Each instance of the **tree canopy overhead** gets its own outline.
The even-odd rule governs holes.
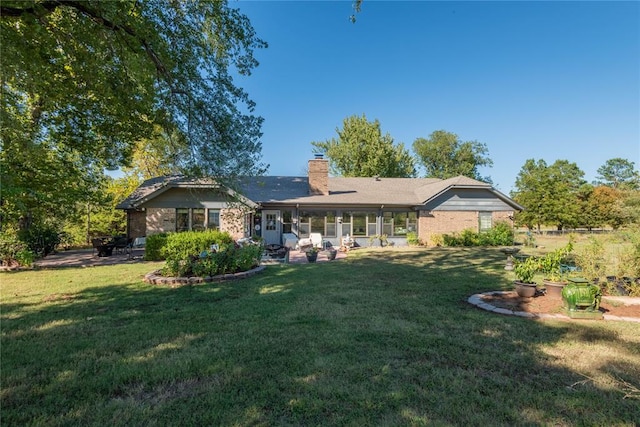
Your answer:
[[[426,170],[426,177],[445,179],[461,175],[491,183],[490,177],[481,177],[478,168],[484,166],[490,166],[494,163],[488,156],[488,149],[486,144],[475,141],[461,141],[457,134],[441,130],[431,132],[428,138],[417,138],[413,144],[413,148],[419,161]]]
[[[0,3],[0,62],[2,145],[1,153],[3,186],[12,185],[12,193],[23,194],[40,190],[29,188],[29,180],[44,178],[46,167],[33,159],[45,158],[44,151],[55,158],[47,161],[82,177],[87,168],[115,168],[128,163],[136,142],[153,134],[158,125],[169,135],[179,134],[186,145],[186,154],[179,162],[183,170],[212,175],[231,176],[261,173],[265,168],[260,162],[261,145],[259,141],[262,118],[253,115],[254,104],[243,90],[234,83],[232,74],[249,75],[258,64],[253,55],[255,50],[267,46],[256,35],[248,19],[225,1],[188,1],[153,0],[85,1],[62,0],[12,1],[4,0]],[[23,178],[19,177],[21,169],[30,171]]]
[[[313,147],[328,157],[332,174],[348,177],[414,177],[416,173],[413,158],[402,143],[395,145],[392,137],[388,134],[382,134],[379,120],[369,122],[364,114],[360,117],[355,115],[344,119],[342,129],[337,128],[338,139],[334,138],[324,141],[312,142]]]

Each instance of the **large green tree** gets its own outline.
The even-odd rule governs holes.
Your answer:
[[[581,207],[581,212],[579,218],[579,225],[588,229],[598,227],[609,226],[616,229],[632,220],[629,213],[625,211],[623,195],[621,191],[611,187],[602,185],[595,186],[588,184],[584,184],[579,192],[578,197]]]
[[[349,177],[414,177],[416,173],[413,156],[405,149],[404,144],[394,144],[394,140],[388,133],[383,135],[379,120],[369,122],[364,114],[360,116],[351,116],[344,119],[342,128],[335,129],[339,137],[319,142],[312,142],[312,146],[318,151],[326,155],[329,160],[331,170],[334,175]]]
[[[253,115],[254,104],[243,90],[234,83],[232,74],[249,75],[257,63],[253,50],[267,46],[256,35],[248,19],[225,1],[201,1],[137,0],[101,1],[46,0],[22,1],[3,0],[0,4],[0,80],[2,95],[0,114],[1,130],[2,214],[5,221],[68,204],[67,198],[78,198],[94,189],[104,169],[128,164],[137,142],[154,134],[157,125],[168,135],[179,135],[189,148],[179,163],[184,172],[230,176],[261,173],[265,169],[260,163],[260,128],[262,119]]]
[[[134,147],[130,164],[122,169],[125,175],[135,177],[140,181],[158,176],[182,173],[182,159],[189,156],[189,148],[182,134],[175,132],[168,134],[160,127],[156,126],[153,133],[147,137],[137,141]]]
[[[428,138],[417,138],[413,144],[413,149],[419,161],[426,171],[426,177],[445,179],[461,175],[491,183],[490,177],[481,177],[478,168],[484,166],[492,166],[493,162],[488,156],[488,149],[486,144],[475,141],[462,141],[456,134],[442,130],[438,130],[430,134]]]
[[[539,230],[542,225],[554,225],[560,230],[566,227],[575,227],[582,224],[580,219],[581,207],[578,196],[586,181],[583,178],[584,172],[579,169],[577,165],[566,160],[557,160],[550,166],[543,160],[527,159],[516,179],[515,189],[511,194],[512,198],[520,204],[525,207],[525,211],[518,213],[517,222],[532,228],[536,226]]]
[[[632,190],[636,190],[640,189],[640,173],[635,169],[634,162],[621,158],[614,158],[606,161],[598,170],[597,183],[608,186],[612,188],[622,190],[627,189]]]

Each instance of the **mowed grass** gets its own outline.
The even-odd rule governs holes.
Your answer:
[[[328,263],[269,266],[265,272],[240,282],[173,288],[147,285],[141,276],[159,266],[151,263],[74,269],[5,273],[1,275],[1,425],[272,426],[328,425],[439,426],[559,425],[635,426],[640,420],[640,324],[603,321],[538,321],[489,313],[465,303],[476,292],[511,288],[512,275],[504,270],[505,257],[497,248],[447,249],[364,249],[351,252],[346,260]]]

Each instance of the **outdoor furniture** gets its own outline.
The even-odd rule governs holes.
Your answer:
[[[296,235],[292,233],[283,233],[283,242],[284,246],[291,249],[297,247],[299,241]]]
[[[304,252],[311,248],[316,248],[323,249],[323,241],[321,233],[310,233],[309,238],[303,238],[298,241],[299,251]]]
[[[129,239],[123,236],[122,236],[115,238],[113,242],[116,253],[126,253],[130,251],[133,241],[133,239]]]
[[[98,257],[102,257],[111,256],[113,252],[114,247],[115,247],[114,243],[110,240],[106,238],[93,238],[92,241],[92,245],[94,250],[97,254]]]
[[[355,246],[355,242],[348,234],[344,236],[343,236],[341,240],[341,250],[347,251]]]
[[[323,244],[323,239],[321,234],[319,233],[310,233],[310,238],[314,247],[317,248],[324,249]]]
[[[144,237],[138,237],[134,239],[133,243],[133,247],[137,248],[144,247],[146,242],[146,238]]]
[[[289,263],[289,254],[290,248],[277,244],[269,244],[265,246],[264,254],[262,258],[262,262],[268,262],[266,263],[274,262],[278,262]]]

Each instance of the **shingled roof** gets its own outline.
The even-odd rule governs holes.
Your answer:
[[[443,180],[435,178],[358,178],[328,177],[329,195],[309,195],[309,182],[307,177],[293,176],[262,176],[241,178],[237,183],[237,192],[227,191],[232,194],[242,194],[249,204],[267,204],[346,205],[353,206],[357,205],[420,206],[453,188],[465,188],[486,189],[516,209],[523,209],[509,198],[495,189],[489,184],[466,177],[460,176]],[[170,188],[180,187],[191,188],[225,188],[214,179],[196,179],[179,176],[166,176],[147,180],[116,207],[120,209],[130,209],[135,208]]]

